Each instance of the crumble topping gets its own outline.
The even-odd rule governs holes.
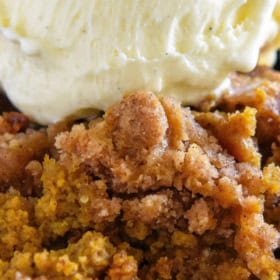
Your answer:
[[[198,109],[185,108],[177,101],[171,98],[160,98],[150,92],[136,92],[126,97],[98,118],[77,123],[69,120],[42,128],[33,128],[20,113],[8,113],[0,118],[0,180],[1,184],[0,203],[0,279],[124,279],[252,279],[278,279],[280,270],[279,251],[280,177],[279,156],[280,122],[279,111],[280,75],[266,68],[258,68],[248,75],[232,74],[233,92],[225,95],[215,107],[205,103]]]

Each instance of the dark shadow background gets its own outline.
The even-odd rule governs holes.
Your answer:
[[[277,61],[274,67],[276,70],[280,71],[280,51],[278,51],[277,54]]]

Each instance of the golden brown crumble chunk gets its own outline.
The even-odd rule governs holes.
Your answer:
[[[0,120],[0,181],[1,185],[0,202],[0,279],[104,279],[108,280],[153,279],[216,279],[278,279],[280,271],[279,250],[280,179],[279,154],[280,125],[279,106],[280,78],[273,72],[262,67],[248,75],[232,74],[233,93],[224,96],[213,110],[204,112],[183,107],[173,98],[160,98],[150,92],[137,92],[126,97],[107,111],[103,117],[74,124],[63,122],[45,128],[37,129],[25,123],[23,115],[17,115],[18,122],[7,125],[4,114]],[[267,129],[267,123],[273,124]]]

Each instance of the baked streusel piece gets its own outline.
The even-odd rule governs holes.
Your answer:
[[[213,105],[210,99],[197,108],[188,108],[171,98],[160,98],[150,92],[136,92],[129,95],[102,115],[91,119],[73,121],[69,120],[44,127],[38,127],[18,112],[4,112],[0,119],[0,279],[123,279],[278,279],[280,270],[279,224],[280,218],[280,75],[267,68],[257,68],[248,75],[231,74],[232,89]]]

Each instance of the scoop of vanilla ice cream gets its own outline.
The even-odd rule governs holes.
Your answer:
[[[251,71],[257,63],[261,47],[272,41],[278,31],[278,27],[273,16],[277,0],[168,0],[164,1],[152,0],[135,1],[131,0],[70,0],[66,1],[54,0],[0,0],[0,81],[9,98],[20,110],[41,123],[47,123],[57,121],[82,109],[93,108],[104,110],[117,101],[125,94],[137,90],[151,90],[159,94],[173,96],[188,104],[196,104],[211,92],[218,93],[220,85],[224,83],[225,77],[232,71]]]
[[[261,49],[258,64],[272,66],[274,65],[277,59],[277,50],[279,49],[280,45],[280,34],[279,30],[280,20],[280,0],[277,0],[277,3],[274,9],[274,10],[271,23],[271,27],[268,26],[268,34],[270,33],[271,34],[264,45]],[[271,32],[272,30],[276,30],[276,34],[275,32]]]

